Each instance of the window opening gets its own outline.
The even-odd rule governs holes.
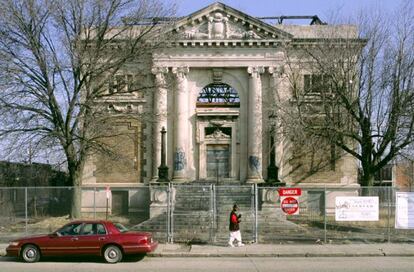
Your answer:
[[[198,97],[197,102],[197,106],[214,106],[235,107],[239,107],[240,103],[240,99],[236,90],[227,84],[223,83],[213,83],[204,87],[201,91]]]

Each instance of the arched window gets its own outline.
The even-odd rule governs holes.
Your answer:
[[[204,87],[201,91],[198,97],[197,102],[197,106],[204,107],[202,106],[210,107],[208,106],[225,107],[240,107],[240,99],[236,90],[229,85],[224,83],[213,83]]]

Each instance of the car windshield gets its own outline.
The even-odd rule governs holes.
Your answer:
[[[115,226],[121,233],[129,231],[128,230],[128,229],[120,223],[114,223]]]

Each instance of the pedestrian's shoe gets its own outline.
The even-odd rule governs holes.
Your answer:
[[[238,247],[244,247],[246,245],[242,243],[240,243],[239,242]]]
[[[228,243],[228,246],[231,247],[235,247],[232,243]]]

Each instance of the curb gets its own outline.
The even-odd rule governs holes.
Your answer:
[[[343,251],[337,249],[335,250],[321,252],[313,251],[308,248],[301,252],[297,249],[290,252],[288,248],[285,253],[280,249],[277,250],[268,248],[261,250],[256,248],[242,251],[236,251],[228,250],[223,251],[211,248],[199,248],[195,249],[196,252],[192,252],[192,248],[185,250],[179,247],[164,249],[147,254],[148,257],[155,258],[184,258],[188,257],[201,258],[207,258],[211,257],[218,258],[223,257],[232,258],[251,257],[286,258],[305,258],[328,257],[414,257],[414,251],[411,245],[410,248],[406,247],[397,248],[377,248],[365,249],[364,252],[358,252],[357,247],[353,252],[349,248]],[[5,248],[0,248],[0,257],[6,256],[6,252]]]
[[[166,257],[164,258],[173,257],[229,257],[259,257],[282,258],[294,258],[303,257],[307,258],[324,257],[413,257],[414,254],[400,253],[384,254],[386,253],[360,253],[362,254],[354,253],[200,253],[180,252],[175,253],[148,253],[147,256],[150,257]]]

